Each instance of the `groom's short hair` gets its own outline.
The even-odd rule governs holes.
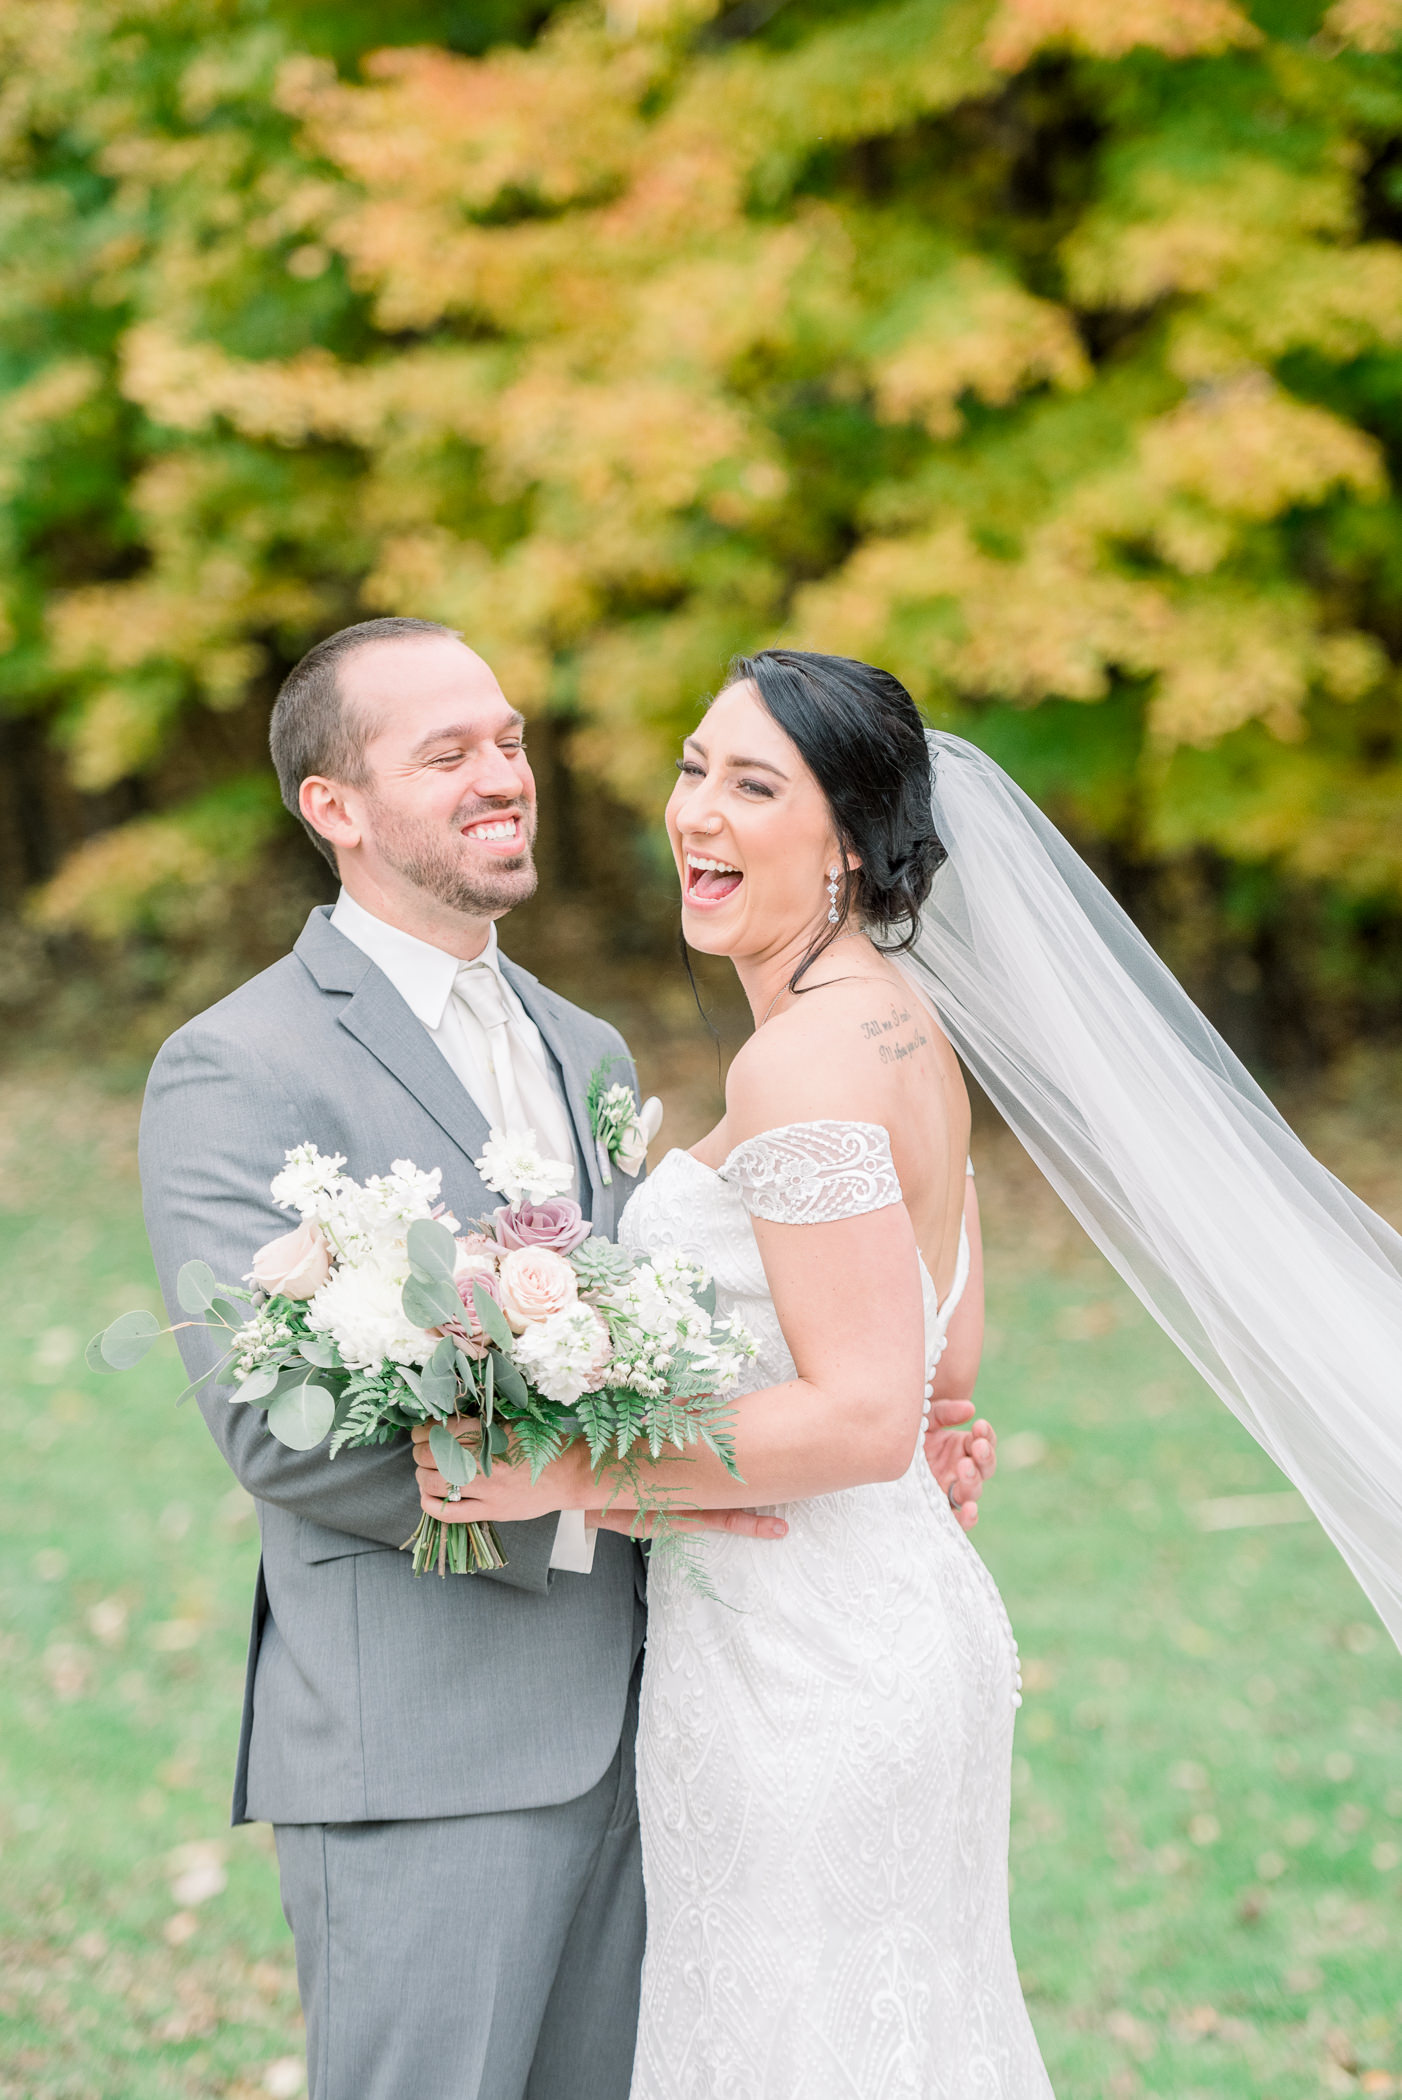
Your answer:
[[[460,640],[459,631],[436,621],[407,616],[389,616],[353,624],[323,639],[306,652],[283,681],[272,712],[269,735],[271,753],[285,806],[303,825],[318,850],[336,868],[335,848],[302,817],[299,800],[301,783],[310,776],[326,777],[356,788],[368,784],[365,749],[376,725],[362,712],[346,706],[340,687],[340,667],[357,651],[373,643],[422,636],[448,636]]]

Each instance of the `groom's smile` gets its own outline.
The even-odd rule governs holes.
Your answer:
[[[430,633],[376,641],[350,655],[339,671],[338,696],[349,745],[360,747],[346,779],[303,782],[304,811],[335,848],[342,882],[371,909],[399,925],[411,921],[424,938],[468,956],[490,921],[528,898],[537,886],[532,851],[536,827],[535,785],[525,753],[524,718],[507,700],[488,664],[453,635]],[[481,935],[461,927],[463,919],[479,922]]]
[[[461,829],[464,838],[503,858],[510,858],[527,850],[530,843],[520,813],[512,813],[508,815],[478,819],[463,825]]]

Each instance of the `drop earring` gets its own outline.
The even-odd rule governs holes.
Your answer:
[[[838,881],[840,870],[836,865],[828,870],[827,894],[829,898],[829,906],[827,917],[830,924],[838,924],[839,914],[837,907]]]

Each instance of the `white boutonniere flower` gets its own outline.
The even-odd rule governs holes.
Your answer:
[[[615,1060],[605,1060],[594,1070],[589,1083],[588,1108],[600,1172],[605,1185],[611,1185],[613,1164],[631,1178],[636,1178],[645,1163],[648,1147],[660,1128],[664,1112],[660,1099],[654,1096],[639,1105],[632,1088],[625,1084],[608,1084],[608,1073]]]

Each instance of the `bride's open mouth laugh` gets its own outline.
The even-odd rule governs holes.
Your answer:
[[[731,862],[705,856],[688,850],[685,856],[685,876],[684,899],[686,905],[701,909],[710,909],[724,903],[736,894],[744,880],[743,871]]]

